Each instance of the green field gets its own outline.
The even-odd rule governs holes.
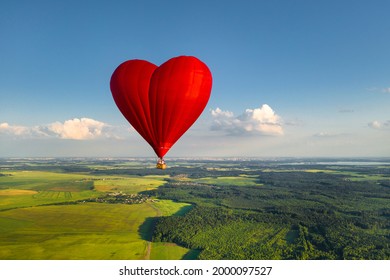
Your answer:
[[[151,260],[168,260],[191,259],[196,259],[199,253],[195,250],[190,250],[186,248],[178,246],[174,243],[158,242],[153,242],[150,257]]]
[[[9,176],[0,176],[0,210],[65,202],[75,201],[97,197],[106,192],[111,192],[136,193],[143,191],[152,190],[165,183],[163,179],[167,176],[124,176],[120,177],[116,176],[91,176],[87,174],[58,173],[54,172],[29,171],[14,171],[6,173]]]
[[[310,169],[306,170],[302,170],[305,172],[314,173],[325,173],[329,174],[342,175],[346,176],[347,179],[353,181],[371,181],[386,180],[389,178],[388,177],[381,174],[362,174],[358,172],[354,171],[349,171],[333,169]]]
[[[196,182],[213,185],[220,186],[259,186],[263,185],[256,182],[258,178],[254,178],[245,176],[238,176],[234,177],[230,176],[231,177],[217,177],[213,178],[213,177],[202,178],[194,180]]]
[[[147,203],[132,205],[114,205],[90,203],[75,205],[47,206],[23,208],[0,212],[0,259],[149,259],[148,250],[149,242],[141,237],[150,234],[151,230],[150,225],[143,227],[140,233],[140,227],[147,218],[154,217],[159,214],[153,206]],[[163,246],[157,244],[152,246],[151,252],[154,259],[167,255],[172,259],[181,259],[189,250],[173,244],[169,246]],[[166,202],[172,210],[172,202]],[[178,204],[177,209],[187,205]],[[169,250],[164,253],[164,248]],[[164,201],[159,203],[163,205]]]
[[[163,184],[165,176],[91,176],[87,174],[80,174],[34,171],[7,171],[5,176],[0,176],[0,224],[0,259],[179,259],[184,258],[191,251],[172,243],[150,243],[154,217],[182,214],[189,210],[190,204],[176,203],[170,200],[150,201],[146,203],[129,205],[123,204],[83,203],[84,199],[97,197],[108,192],[117,192],[135,194],[141,191],[152,190]],[[68,204],[76,200],[78,204]]]
[[[77,174],[67,174],[50,172],[32,171],[18,171],[16,172],[7,172],[7,176],[0,177],[0,210],[49,204],[86,199],[92,197],[97,197],[100,193],[95,190],[93,178],[89,176]]]
[[[0,258],[5,259],[143,259],[146,251],[146,242],[140,239],[137,231],[139,226],[146,217],[152,216],[156,213],[152,208],[138,205],[108,205],[91,203],[84,205],[51,206],[24,208],[1,212],[0,217],[3,227],[0,241],[1,245]]]
[[[143,191],[151,190],[156,188],[164,184],[164,178],[167,178],[167,176],[133,176],[129,177],[115,177],[101,178],[94,181],[95,190],[104,192],[111,191],[121,191],[125,193],[137,193]]]

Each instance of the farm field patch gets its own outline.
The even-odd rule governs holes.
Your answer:
[[[130,205],[113,205],[92,203],[73,205],[46,206],[23,208],[0,212],[0,259],[145,259],[148,247],[148,241],[142,239],[142,234],[152,231],[150,227],[144,225],[140,233],[140,226],[144,223],[146,218],[157,216],[156,210],[149,203]],[[168,249],[176,258],[180,258],[189,251],[174,244]],[[153,254],[160,254],[152,249]],[[156,251],[161,250],[157,245]]]

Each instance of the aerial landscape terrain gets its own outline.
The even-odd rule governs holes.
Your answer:
[[[191,159],[178,158],[170,159],[166,170],[156,169],[154,159],[146,158],[1,158],[0,163],[0,259],[49,259],[143,260],[186,259],[244,260],[257,259],[390,259],[390,160],[383,158],[346,159],[320,158],[283,158],[269,159],[225,158]]]

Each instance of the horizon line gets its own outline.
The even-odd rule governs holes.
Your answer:
[[[257,156],[178,156],[174,157],[167,157],[164,159],[175,160],[191,159],[200,160],[205,160],[226,159],[235,160],[239,159],[252,160],[266,160],[285,159],[283,160],[292,159],[347,159],[351,160],[368,159],[374,160],[375,159],[386,160],[390,160],[390,156],[263,156],[265,157]],[[157,159],[157,157],[143,156],[145,157],[137,156],[0,156],[0,159],[47,159],[45,160],[54,159],[93,159],[108,160],[112,159],[133,160],[148,160]]]

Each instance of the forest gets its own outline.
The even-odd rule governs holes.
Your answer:
[[[192,249],[200,250],[199,259],[390,259],[390,206],[389,167],[331,166],[306,165],[301,166],[279,165],[271,170],[253,166],[245,171],[235,168],[210,174],[201,174],[197,171],[185,180],[173,177],[167,179],[168,183],[148,193],[156,197],[190,203],[196,206],[186,215],[181,217],[161,217],[156,224],[152,241],[170,241]],[[219,183],[218,176],[214,177],[214,183],[201,183],[197,178],[213,176],[216,174],[226,176],[238,176],[255,179],[244,184],[236,185]]]

